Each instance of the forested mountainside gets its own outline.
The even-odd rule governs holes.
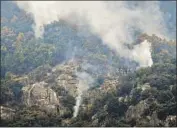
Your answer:
[[[151,43],[151,53],[153,64],[151,67],[146,67],[138,68],[139,64],[135,61],[120,56],[106,45],[102,43],[102,40],[97,36],[89,31],[85,33],[79,33],[77,26],[72,25],[64,20],[56,21],[44,26],[44,38],[36,38],[32,28],[34,21],[31,15],[20,9],[15,3],[2,1],[1,4],[1,126],[35,126],[71,126],[94,127],[108,126],[112,127],[135,126],[176,126],[176,76],[176,40],[163,39],[155,35],[149,35],[145,33],[136,34],[134,44],[126,44],[130,49],[137,44],[141,44],[145,39]],[[175,29],[176,18],[167,22],[171,22],[170,27]],[[168,10],[172,8],[164,8],[162,3],[162,8]],[[84,87],[79,85],[85,85]]]

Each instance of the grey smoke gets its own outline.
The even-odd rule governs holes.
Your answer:
[[[79,81],[77,88],[78,97],[77,95],[76,99],[76,103],[74,107],[74,110],[73,117],[77,117],[79,110],[79,108],[82,102],[82,96],[85,91],[87,91],[88,88],[92,85],[93,81],[93,79],[88,73],[84,72],[76,72],[77,77]]]
[[[149,57],[150,51],[143,54],[143,59],[141,54],[143,48],[150,49],[150,45],[143,45],[137,46],[134,50],[130,50],[124,46],[124,43],[132,43],[134,38],[134,29],[137,29],[141,31],[150,35],[155,34],[160,37],[167,38],[167,32],[165,24],[163,19],[163,15],[160,10],[158,1],[152,1],[134,2],[128,1],[130,2],[124,1],[90,1],[17,1],[16,4],[27,12],[32,13],[35,21],[34,28],[35,33],[36,37],[42,37],[44,30],[44,25],[49,24],[54,21],[59,21],[57,20],[63,19],[72,24],[76,24],[78,28],[82,28],[85,25],[87,25],[90,31],[100,37],[104,43],[117,52],[121,57],[127,57],[136,61],[141,65],[146,66],[152,66],[151,60],[153,60]],[[135,8],[134,3],[137,4]],[[147,44],[146,40],[144,44]],[[135,53],[135,49],[137,50]]]

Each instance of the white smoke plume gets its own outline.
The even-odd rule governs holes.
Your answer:
[[[140,67],[142,67],[151,66],[153,63],[151,55],[151,44],[146,40],[144,41],[140,44],[139,45],[135,45],[134,49],[132,50],[132,54],[133,60],[137,61],[138,62],[142,62],[140,63]]]
[[[140,30],[141,32],[146,33],[150,35],[155,34],[160,37],[164,38],[167,35],[166,28],[163,18],[163,14],[161,13],[158,1],[140,1],[136,2],[130,1],[16,1],[18,6],[23,9],[27,12],[32,13],[35,21],[34,29],[36,37],[42,37],[44,30],[43,26],[52,22],[57,21],[63,19],[70,23],[75,24],[80,28],[81,28],[85,25],[89,26],[89,30],[100,37],[104,43],[117,52],[121,57],[127,57],[131,54],[135,52],[136,55],[133,57],[136,61],[140,63],[140,65],[150,66],[150,60],[143,60],[148,59],[150,53],[144,54],[144,59],[142,60],[140,52],[138,55],[133,49],[132,51],[125,47],[124,48],[124,43],[131,43],[134,38],[134,29]],[[143,52],[142,48],[149,49],[149,45],[141,45],[136,49]],[[136,7],[132,6],[136,4],[138,5]]]
[[[76,74],[78,78],[79,82],[77,88],[78,96],[76,98],[76,105],[74,106],[74,110],[73,117],[77,117],[79,110],[79,108],[82,102],[82,98],[83,92],[85,92],[90,86],[93,82],[93,78],[88,74],[85,72],[77,72]]]

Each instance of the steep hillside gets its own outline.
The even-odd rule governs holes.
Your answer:
[[[78,24],[73,24],[65,20],[54,21],[49,24],[44,25],[44,38],[36,38],[34,30],[34,18],[32,14],[28,13],[21,9],[13,2],[7,2],[3,1],[1,7],[1,101],[1,126],[30,127],[42,126],[47,127],[68,127],[72,126],[93,127],[121,127],[128,126],[137,127],[152,126],[150,127],[161,126],[176,126],[176,65],[176,40],[163,39],[154,34],[150,35],[137,31],[133,37],[132,43],[127,41],[122,46],[129,51],[140,48],[144,41],[147,41],[150,47],[150,56],[153,62],[151,66],[141,67],[139,62],[129,56],[135,52],[130,52],[127,57],[123,56],[104,43],[103,39],[84,25],[82,29],[78,27]],[[146,60],[146,51],[142,49],[135,53],[139,56],[141,60]],[[163,4],[161,6],[162,10],[170,13],[174,12],[170,3],[168,7]],[[174,25],[174,16],[165,20],[173,24],[168,25],[170,33],[174,33],[171,29]],[[133,8],[137,6],[135,1]]]

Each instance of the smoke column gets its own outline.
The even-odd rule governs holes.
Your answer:
[[[82,72],[76,72],[76,74],[78,78],[79,82],[77,88],[78,96],[76,98],[76,105],[74,106],[74,110],[73,117],[77,117],[79,110],[79,108],[82,102],[82,96],[83,92],[87,90],[91,85],[93,83],[93,79],[88,73]]]
[[[141,65],[146,66],[150,66],[149,54],[144,54],[144,59],[142,60],[141,54],[136,54],[135,50],[144,51],[139,49],[150,49],[148,45],[142,45],[138,46],[133,50],[129,50],[128,48],[124,46],[124,43],[132,43],[134,38],[135,30],[138,30],[142,32],[150,35],[155,34],[162,38],[167,38],[167,33],[166,26],[163,19],[163,15],[160,9],[158,1],[114,1],[16,1],[17,5],[22,9],[29,13],[32,13],[35,22],[34,29],[36,37],[42,37],[44,30],[43,26],[50,23],[54,21],[58,21],[62,19],[72,24],[76,24],[78,28],[82,29],[84,25],[88,26],[88,30],[100,37],[104,43],[117,52],[121,57],[127,57],[136,61]],[[134,56],[130,56],[132,53]]]
[[[141,44],[137,45],[136,44],[132,52],[132,55],[129,55],[133,57],[133,61],[134,60],[138,62],[142,62],[140,63],[140,67],[142,67],[151,66],[153,63],[151,55],[151,46],[150,42],[149,42],[146,40],[144,40]]]
[[[76,98],[76,105],[74,106],[74,110],[73,117],[76,117],[78,114],[80,105],[82,101],[81,102],[82,98],[82,91],[79,86],[85,86],[83,85],[79,85],[82,84],[79,80],[79,84],[77,89],[78,95]]]

